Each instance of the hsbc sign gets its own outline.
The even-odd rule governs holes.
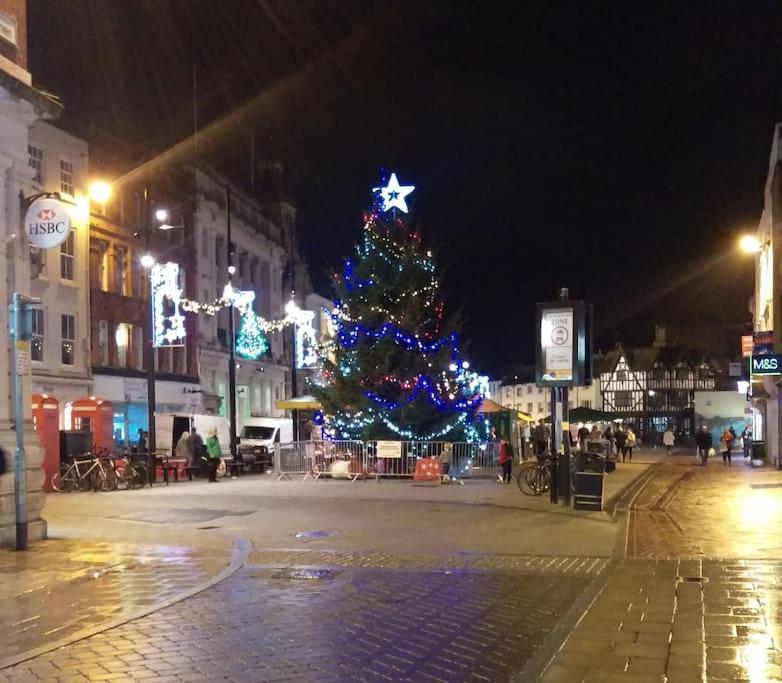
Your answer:
[[[48,198],[41,198],[34,201],[27,210],[24,221],[25,234],[31,245],[41,249],[49,249],[60,245],[66,240],[71,229],[71,219],[66,207],[56,199]]]

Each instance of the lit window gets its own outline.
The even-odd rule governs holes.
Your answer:
[[[43,150],[28,143],[28,165],[34,170],[33,181],[39,185],[43,183],[43,164],[44,154]]]
[[[74,231],[71,230],[66,239],[61,245],[60,255],[61,275],[61,279],[70,281],[74,280],[75,241]]]
[[[114,277],[115,291],[125,296],[130,296],[130,280],[127,272],[128,252],[125,247],[115,246],[114,250],[115,254],[114,266],[115,268]]]
[[[60,191],[65,194],[72,196],[74,195],[74,189],[73,166],[71,162],[64,160],[60,160]]]
[[[35,307],[32,311],[32,328],[31,351],[31,361],[43,361],[44,333],[44,310]]]
[[[117,325],[115,332],[115,340],[117,352],[117,365],[123,368],[127,367],[128,361],[128,351],[132,328],[129,324],[121,323]]]
[[[61,346],[61,363],[64,365],[74,365],[74,355],[76,331],[76,320],[75,315],[61,314],[61,335],[62,339]]]

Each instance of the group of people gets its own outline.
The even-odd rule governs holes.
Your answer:
[[[209,482],[217,482],[217,473],[221,458],[221,449],[216,428],[208,430],[206,443],[194,426],[189,433],[186,431],[182,433],[177,443],[175,450],[176,457],[186,461],[188,465],[199,465],[205,461],[208,474]]]
[[[703,424],[696,435],[697,456],[703,466],[707,463],[710,453],[714,452],[712,435],[707,426]],[[733,448],[739,438],[733,427],[729,426],[723,430],[719,440],[719,447],[724,465],[731,466],[731,461]],[[752,430],[750,425],[746,425],[743,430],[741,435],[744,457],[747,458],[751,455],[752,435]]]
[[[631,427],[624,428],[619,425],[614,432],[609,425],[603,433],[595,424],[590,431],[584,424],[577,432],[577,437],[579,448],[583,453],[588,450],[590,441],[608,441],[610,452],[611,453],[621,456],[622,462],[632,462],[633,451],[637,444],[637,438]]]

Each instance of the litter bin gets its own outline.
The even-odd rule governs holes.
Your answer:
[[[601,455],[592,452],[578,454],[576,465],[575,480],[574,509],[597,510],[602,510],[603,490],[603,479],[605,467],[605,460]]]
[[[752,441],[751,456],[752,466],[762,466],[766,459],[765,441]]]

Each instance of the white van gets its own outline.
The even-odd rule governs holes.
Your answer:
[[[274,443],[287,443],[293,441],[293,433],[292,420],[288,418],[260,417],[253,416],[246,419],[239,435],[238,451],[246,463],[258,462],[271,468]]]
[[[230,457],[230,424],[227,418],[213,415],[178,413],[161,413],[155,415],[155,425],[156,449],[163,450],[172,455],[182,434],[191,430],[194,426],[205,442],[208,432],[214,427],[217,431],[217,435],[223,458]]]

